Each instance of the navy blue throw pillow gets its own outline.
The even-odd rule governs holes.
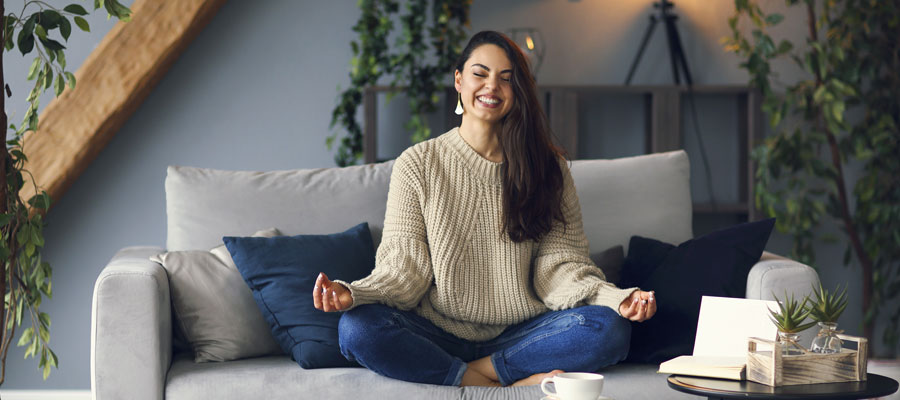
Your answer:
[[[687,241],[676,246],[651,239],[634,236],[630,241],[628,255],[623,266],[623,281],[638,286],[643,290],[654,290],[658,305],[655,317],[641,323],[633,323],[631,344],[627,360],[635,362],[658,363],[678,356],[692,353],[702,295],[745,298],[747,276],[750,269],[759,260],[774,226],[775,218],[736,225]],[[624,284],[620,287],[630,287]]]
[[[223,237],[224,242],[242,276],[249,287],[277,342],[302,368],[345,367],[355,367],[359,365],[346,359],[339,351],[337,326],[342,313],[327,313],[313,308],[312,292],[318,272],[325,272],[329,278],[351,281],[365,277],[373,270],[375,261],[375,249],[367,223],[362,223],[344,232],[327,235],[305,235],[270,237]]]

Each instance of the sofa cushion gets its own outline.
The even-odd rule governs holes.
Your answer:
[[[172,166],[168,168],[166,180],[167,236],[167,250],[206,250],[220,243],[223,236],[245,235],[261,226],[277,226],[285,235],[308,234],[325,234],[339,231],[362,221],[368,221],[376,246],[380,241],[387,198],[388,185],[393,162],[350,167],[261,172],[220,170],[201,168]]]
[[[151,260],[161,264],[167,272],[171,293],[171,302],[175,313],[177,330],[182,334],[193,352],[195,362],[224,361],[269,355],[284,354],[270,333],[268,325],[256,305],[251,293],[237,269],[232,258],[223,244],[209,251],[196,250],[168,252],[152,256]],[[255,232],[254,237],[272,237],[280,234],[276,228]]]
[[[312,291],[319,272],[323,272],[331,278],[351,281],[366,277],[374,267],[375,251],[367,223],[363,222],[341,233],[326,235],[303,235],[268,238],[250,237],[224,237],[223,239],[241,274],[253,293],[253,297],[268,323],[275,338],[286,353],[290,354],[304,368],[357,366],[356,362],[350,362],[340,353],[337,330],[341,313],[327,313],[313,308]]]
[[[179,358],[174,361],[166,377],[165,400],[240,400],[260,398],[262,392],[267,400],[283,400],[312,397],[319,399],[348,399],[359,400],[400,398],[405,399],[511,399],[534,400],[544,396],[538,385],[511,387],[488,387],[482,386],[460,387],[434,385],[406,382],[384,377],[364,368],[337,368],[306,370],[299,368],[287,356],[278,356],[242,360],[225,363],[194,364],[189,359]],[[605,376],[603,395],[607,398],[637,400],[680,399],[696,399],[696,397],[667,388],[666,375],[656,373],[658,364],[618,364],[598,371]]]
[[[644,290],[654,290],[658,305],[657,314],[649,320],[632,324],[632,338],[628,361],[658,363],[680,355],[692,354],[702,296],[745,297],[748,273],[760,258],[774,225],[774,218],[738,225],[716,231],[676,246],[643,238],[634,238],[623,271],[638,271],[649,274],[645,276],[631,276],[631,272],[624,272],[623,284],[637,285]]]
[[[582,210],[584,229],[593,254],[617,245],[623,245],[627,254],[629,241],[632,235],[651,237],[671,243],[679,243],[692,238],[692,208],[690,190],[690,165],[686,152],[681,150],[671,152],[608,160],[577,160],[572,163],[571,170]]]

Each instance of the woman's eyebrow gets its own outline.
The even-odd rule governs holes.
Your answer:
[[[490,70],[490,68],[482,64],[476,63],[471,66],[477,66],[482,68],[489,72]],[[504,73],[511,73],[512,71],[511,69],[507,69],[500,72],[501,74]]]

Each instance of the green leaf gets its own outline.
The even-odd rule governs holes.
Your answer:
[[[79,16],[83,16],[88,14],[88,13],[81,5],[77,4],[71,4],[62,9],[65,11]]]
[[[43,75],[44,82],[43,86],[45,90],[50,87],[53,81],[53,75],[54,75],[53,71],[49,66],[49,64],[46,64],[46,68]]]
[[[13,220],[13,214],[6,213],[2,213],[1,215],[0,213],[0,228],[6,226],[9,222]],[[0,257],[0,259],[4,259],[7,257]],[[5,248],[5,245],[2,247]]]
[[[21,325],[21,322],[23,317],[23,313],[25,308],[24,297],[19,297],[17,306],[16,311],[15,325]]]
[[[63,75],[58,75],[56,81],[56,89],[55,93],[57,97],[58,96],[61,95],[64,90],[65,86],[64,77]]]
[[[55,51],[58,50],[65,49],[65,46],[60,43],[59,42],[52,39],[39,39],[44,46],[49,50]]]
[[[65,73],[66,78],[67,78],[70,89],[74,89],[76,85],[76,80],[75,76],[71,73],[67,71]]]
[[[37,229],[33,229],[32,232],[32,239],[36,246],[41,247],[45,246],[44,245],[44,240],[43,236],[39,230]]]
[[[771,26],[776,25],[781,22],[784,18],[784,16],[780,14],[776,13],[772,13],[774,14],[771,14],[766,17],[766,21],[767,25]]]
[[[47,39],[48,34],[47,33],[45,29],[40,25],[36,25],[34,31],[37,36],[41,39]]]
[[[17,347],[22,347],[28,344],[32,341],[33,341],[33,327],[28,327],[23,331],[19,341],[17,343]]]
[[[51,320],[48,314],[44,312],[40,312],[42,313],[39,313],[39,319],[42,325],[47,328],[49,329],[51,325]],[[49,341],[49,333],[48,336],[48,340],[46,341]]]
[[[41,339],[44,343],[49,343],[50,339],[50,337],[49,330],[44,326],[39,324],[38,329],[39,335]]]
[[[71,24],[67,18],[61,18],[59,28],[61,36],[63,37],[65,41],[67,41],[71,33]]]
[[[61,69],[65,69],[66,65],[65,51],[61,50],[57,50],[59,51],[56,51],[57,57],[57,62]]]
[[[90,28],[88,22],[83,18],[79,16],[77,16],[73,18],[76,24],[81,30],[86,32],[90,32]]]
[[[55,28],[59,26],[60,20],[64,18],[59,13],[54,10],[50,9],[46,9],[42,11],[39,19],[38,23],[48,31]]]
[[[40,70],[41,63],[41,59],[40,57],[36,57],[33,61],[29,69],[29,74],[28,72],[27,80],[31,81],[32,80],[37,76],[37,74]]]
[[[17,44],[22,55],[26,55],[32,51],[34,46],[34,38],[33,33],[35,24],[36,14],[30,17],[24,24],[22,29],[18,35]]]

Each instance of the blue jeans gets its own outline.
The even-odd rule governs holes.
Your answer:
[[[482,342],[473,342],[458,338],[411,311],[403,311],[379,304],[362,305],[343,314],[339,323],[339,342],[341,351],[344,356],[381,375],[411,382],[459,386],[468,362],[489,356],[502,385],[506,386],[531,375],[556,369],[591,372],[623,360],[627,356],[630,340],[631,324],[610,308],[603,306],[586,306],[560,311],[551,311],[507,328],[496,338]]]

